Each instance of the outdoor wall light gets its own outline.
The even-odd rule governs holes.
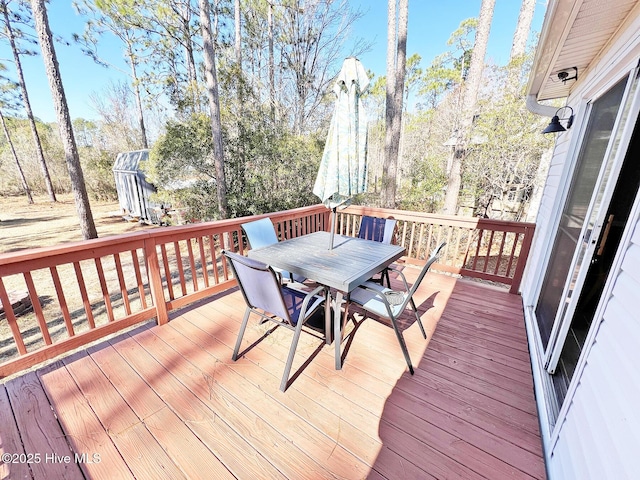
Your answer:
[[[552,119],[550,123],[542,132],[543,134],[550,133],[562,132],[570,129],[573,123],[574,119],[573,109],[569,106],[565,106],[558,109]],[[569,117],[560,118],[559,113],[565,109],[569,109],[571,113]],[[561,120],[566,120],[566,128],[561,124]]]

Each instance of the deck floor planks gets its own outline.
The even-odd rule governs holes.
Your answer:
[[[128,479],[132,477],[131,471],[113,443],[81,391],[61,361],[57,361],[37,372],[41,382],[65,434],[76,454],[88,456],[89,462],[78,462],[85,476],[94,479]],[[92,461],[96,454],[100,456],[100,461]]]
[[[168,478],[179,479],[185,477],[134,412],[89,355],[85,351],[68,357],[63,360],[66,367],[84,395],[89,401],[93,410],[123,457],[126,457],[126,462],[135,477],[150,475],[156,478]]]
[[[17,424],[22,432],[22,439],[25,452],[40,454],[40,460],[29,465],[34,478],[48,479],[53,478],[83,478],[79,465],[74,461],[67,463],[61,460],[65,455],[75,460],[62,430],[50,407],[49,401],[43,391],[40,383],[35,372],[30,372],[7,383],[7,390],[12,403],[16,406],[15,411]],[[46,455],[54,452],[57,454],[57,459]]]
[[[261,466],[256,467],[256,455],[248,455],[244,460],[237,455],[244,448],[251,452],[246,441],[249,437],[242,429],[228,427],[216,411],[212,409],[178,379],[168,368],[180,360],[176,356],[166,363],[161,363],[140,344],[138,337],[154,337],[147,330],[123,341],[113,342],[115,348],[165,403],[182,421],[194,435],[190,435],[185,430],[183,438],[191,439],[192,445],[185,445],[183,450],[189,452],[195,467],[193,467],[195,478],[231,478],[235,476],[229,468],[235,470],[237,475],[246,476],[264,473],[266,478],[277,478],[278,476],[272,469]],[[223,457],[229,466],[227,467],[215,454],[227,453]],[[158,422],[156,427],[161,428],[162,423]]]
[[[507,405],[495,402],[497,403],[493,409],[492,408],[492,413],[495,413],[497,415],[501,415],[502,412]],[[492,422],[500,417],[493,417],[490,415],[484,424],[492,425]],[[349,353],[347,364],[346,362],[345,366],[345,370],[348,365],[353,365],[352,358],[352,352]],[[537,433],[537,420],[535,417],[528,415],[532,421],[532,426],[534,426]],[[539,443],[539,438],[536,433],[533,439],[534,445]],[[521,426],[519,425],[514,427],[514,433],[520,433]],[[529,405],[533,405],[532,397],[529,395]],[[397,343],[395,343],[395,339],[393,339],[393,345],[397,346]],[[371,339],[371,336],[367,336],[366,338]],[[370,385],[370,380],[369,382],[365,382]],[[506,395],[510,392],[505,392]],[[539,449],[535,450],[539,452]],[[526,453],[522,454],[526,456]],[[316,362],[316,359],[313,360]],[[504,427],[505,425],[501,425]],[[403,362],[403,360],[400,361]],[[386,328],[388,327],[383,327]]]
[[[396,386],[396,392],[399,388],[398,384],[399,386],[402,382],[409,383],[416,381],[416,376],[412,377],[406,374],[405,373]],[[501,414],[501,410],[506,406],[502,404],[497,406],[493,413]],[[387,405],[393,404],[395,396],[396,395],[392,395],[387,401]],[[377,358],[384,358],[384,354],[382,352],[378,352]],[[475,412],[475,415],[483,416],[483,412]],[[527,456],[527,452],[521,452],[522,455]],[[489,416],[489,421],[492,421],[494,419]],[[470,406],[467,406],[467,413],[469,410]],[[537,432],[537,423],[535,423],[536,429],[535,431]],[[411,389],[416,388],[412,384]],[[518,433],[516,429],[514,429],[514,433]],[[494,453],[498,453],[498,450],[494,450]],[[431,418],[427,414],[427,419]],[[442,444],[446,444],[446,442],[441,442]],[[536,421],[535,417],[531,417]],[[497,419],[498,417],[494,417]]]
[[[487,376],[487,380],[498,385],[505,383],[510,384],[510,388],[516,393],[521,389],[533,390],[532,380],[526,377],[527,373],[512,368],[508,366],[499,364],[488,359],[480,358],[459,348],[443,343],[436,337],[429,343],[429,353],[434,353],[433,357],[438,357],[449,366],[469,375],[473,375],[483,378],[483,372],[492,372],[492,374]]]
[[[483,334],[500,341],[514,343],[522,343],[527,344],[526,337],[519,332],[520,327],[516,325],[496,322],[495,315],[473,313],[458,306],[454,308],[446,308],[446,316],[455,320],[451,325],[452,328],[458,328],[462,331],[474,334]]]
[[[462,398],[466,399],[476,407],[497,415],[506,421],[510,421],[519,428],[527,428],[531,431],[538,432],[538,426],[537,415],[531,397],[513,395],[512,392],[488,382],[483,379],[467,375],[463,377],[460,372],[432,361],[416,374],[416,380],[423,384],[426,388],[436,390],[456,399]]]
[[[278,389],[292,334],[281,328],[251,349],[235,363],[230,358],[245,306],[238,289],[217,295],[174,314],[168,325],[142,327],[123,337],[88,349],[89,359],[98,370],[86,374],[103,376],[98,382],[76,375],[74,385],[65,386],[75,404],[77,392],[92,404],[90,389],[98,386],[120,396],[132,411],[122,423],[142,424],[177,466],[183,468],[185,463],[216,461],[223,478],[370,478],[374,479],[417,478],[545,478],[530,370],[525,368],[528,358],[520,297],[440,275],[428,274],[419,291],[418,309],[430,338],[423,339],[411,311],[404,314],[400,323],[417,375],[410,376],[391,326],[368,318],[356,330],[342,371],[334,371],[332,347],[322,346],[321,340],[303,334],[292,370],[296,376],[284,394]],[[245,346],[255,342],[266,329],[253,318],[245,336]],[[213,469],[196,468],[182,473],[189,478],[209,478]],[[249,460],[247,470],[238,469],[232,451]],[[73,366],[55,365],[64,371],[61,378],[73,381]],[[406,268],[410,283],[416,269]],[[94,407],[100,419],[100,402]],[[266,439],[254,439],[267,431]],[[287,462],[299,462],[292,468]]]
[[[327,476],[328,472],[322,464],[309,457],[287,436],[289,430],[296,430],[293,423],[284,422],[281,428],[276,428],[270,424],[271,416],[277,420],[282,412],[270,410],[264,405],[266,395],[248,388],[244,401],[239,401],[224,388],[218,388],[217,375],[205,374],[156,336],[143,334],[134,338],[143,348],[153,349],[153,357],[161,361],[163,366],[171,369],[172,381],[179,382],[192,394],[194,399],[208,407],[218,420],[227,421],[236,428],[253,447],[259,451],[271,453],[271,462],[289,478],[310,478]],[[272,414],[265,420],[262,416],[265,410]],[[195,349],[191,353],[196,359],[200,353]],[[234,384],[232,380],[223,385]],[[305,428],[303,424],[298,427]]]
[[[500,400],[483,399],[476,395],[476,402],[481,405],[484,405],[484,409],[488,412],[502,418],[504,409],[514,404],[518,407],[526,409],[527,406],[535,412],[535,407],[533,403],[533,392],[529,396],[529,401],[526,403],[526,395],[514,395],[509,391],[504,391],[500,385],[494,385],[485,382],[488,390],[496,391],[496,395]],[[458,395],[453,398],[465,398],[469,393],[468,389],[460,388],[460,373],[454,370],[441,367],[441,366],[430,361],[428,353],[416,371],[416,375],[412,377],[407,376],[407,378],[418,381],[428,375],[433,370],[438,370],[439,374],[434,377],[438,379],[442,377],[447,378],[447,373],[453,379],[449,386]],[[537,431],[537,418],[529,413],[524,412],[518,416],[527,420],[531,420],[530,425]],[[485,380],[479,380],[475,377],[468,376],[469,379],[479,382]],[[442,381],[436,386],[440,388],[446,388]],[[378,358],[384,354],[380,353]],[[517,428],[521,428],[520,424]]]
[[[474,476],[474,472],[466,467],[461,465],[436,448],[432,448],[426,443],[421,445],[422,450],[421,454],[412,456],[407,454],[406,447],[407,440],[417,444],[422,443],[413,438],[409,437],[405,438],[400,434],[394,438],[402,437],[401,446],[396,445],[393,453],[401,457],[405,457],[404,464],[414,462],[421,464],[422,468],[427,468],[434,472],[438,472],[439,478],[482,478]],[[279,370],[283,368],[286,352],[283,348],[281,352],[282,358],[279,362]],[[369,426],[375,426],[381,412],[377,410],[372,419],[374,421]],[[264,356],[258,357],[254,350],[251,351],[256,362],[262,363]],[[329,355],[325,356],[333,369],[332,357]],[[380,398],[384,398],[392,390],[388,387],[388,393],[381,394]],[[375,379],[367,382],[368,387],[375,384]],[[347,391],[341,393],[342,396],[349,396],[351,392]],[[366,399],[359,396],[356,398],[364,400],[362,403],[366,403]],[[276,349],[271,348],[269,353],[274,353]],[[405,361],[401,359],[403,366]],[[380,408],[384,408],[383,402]],[[206,324],[202,326],[206,329]],[[395,337],[392,341],[396,342]]]
[[[509,458],[510,464],[522,472],[539,471],[541,466],[539,460],[540,450],[533,453],[507,439],[502,438],[456,416],[447,414],[436,405],[430,404],[428,400],[398,388],[391,401],[387,403],[393,407],[397,406],[414,415],[414,421],[416,425],[421,422],[426,421],[484,451],[496,459],[502,457]],[[496,473],[501,472],[501,467],[489,459],[491,467]],[[517,472],[507,471],[508,476],[512,477],[517,476]],[[420,412],[420,416],[416,416],[415,412]]]
[[[227,405],[233,402],[238,406],[237,416],[232,419],[234,424],[243,421],[255,424],[251,417],[255,415],[275,431],[285,436],[286,441],[308,455],[308,462],[305,466],[302,454],[300,464],[310,469],[310,461],[315,455],[325,459],[318,465],[323,475],[327,474],[349,478],[362,478],[368,470],[365,465],[352,456],[340,445],[332,441],[306,422],[300,422],[299,417],[286,408],[263,390],[255,387],[243,376],[237,375],[222,362],[212,362],[209,354],[196,346],[185,337],[172,334],[172,328],[154,329],[157,339],[146,339],[157,357],[161,351],[165,354],[170,354],[169,350],[173,348],[178,354],[187,351],[189,356],[189,372],[180,378],[194,393],[199,391],[199,397],[214,396],[208,390],[213,389],[219,396],[219,390],[224,389],[228,394],[224,399]],[[202,368],[214,370],[214,374],[209,377],[207,385],[203,385],[198,381],[206,372],[198,369],[202,364]],[[253,412],[247,412],[243,401],[239,401],[236,397],[244,397],[245,403],[249,395],[249,404],[261,405]],[[232,380],[221,383],[216,380],[220,375],[226,380],[227,375],[235,376]],[[168,338],[165,346],[161,344],[163,336]],[[173,373],[177,370],[173,365]]]
[[[513,470],[508,470],[501,473],[512,475],[511,476],[515,475]],[[499,471],[499,469],[494,466],[490,468],[489,467],[489,471]],[[524,452],[520,452],[520,456],[527,456],[527,452],[525,450]],[[491,459],[485,456],[485,460],[489,463],[491,463]],[[512,444],[504,443],[503,446],[509,446],[514,447]],[[351,351],[348,358],[351,363],[352,355]],[[371,337],[368,335],[366,338],[370,339]],[[457,441],[464,443],[461,439]],[[532,477],[526,476],[523,478],[530,478]],[[516,450],[513,447],[512,450]],[[443,443],[448,443],[446,442],[440,442]],[[400,360],[403,362],[405,360]],[[482,454],[479,455],[482,456]],[[386,328],[388,327],[383,327]],[[453,452],[448,452],[451,453]]]
[[[428,445],[437,445],[440,452],[459,464],[467,467],[473,474],[465,472],[466,478],[489,478],[493,476],[498,478],[529,479],[533,478],[487,452],[483,449],[446,430],[442,429],[425,419],[417,417],[394,402],[388,402],[385,411],[385,416],[392,418],[394,422],[382,421],[381,432],[383,436],[392,428],[397,430],[407,437],[407,442]]]
[[[278,368],[285,366],[281,361],[266,354],[258,357],[248,366],[246,362],[230,362],[232,348],[223,344],[204,330],[197,327],[195,323],[185,321],[173,327],[213,356],[211,362],[229,362],[225,366],[249,381],[257,388],[267,393],[306,422],[312,425],[328,437],[339,441],[342,446],[369,465],[373,465],[378,451],[382,445],[376,434],[370,435],[348,421],[353,418],[360,420],[363,414],[358,415],[355,411],[361,407],[349,399],[339,396],[316,381],[312,377],[300,376],[301,383],[295,382],[287,389],[286,395],[279,392]],[[344,409],[349,411],[348,419],[341,419]],[[368,416],[363,422],[354,422],[360,425],[372,420]],[[330,409],[325,405],[339,405],[339,408]],[[323,402],[317,402],[320,397]]]
[[[13,410],[9,400],[5,385],[0,385],[0,453],[4,454],[17,455],[25,454],[19,429],[15,419]],[[26,462],[6,463],[0,460],[0,478],[31,478],[29,467]]]
[[[208,465],[198,459],[210,455],[210,451],[197,441],[186,445],[171,440],[177,438],[187,439],[195,434],[188,429],[181,419],[170,410],[165,403],[112,346],[108,344],[104,344],[98,347],[91,347],[88,351],[92,358],[133,410],[140,421],[143,421],[156,440],[185,474],[189,478],[199,475]]]
[[[510,339],[503,339],[502,337],[494,335],[488,335],[482,332],[471,332],[463,326],[447,322],[446,324],[438,325],[438,331],[439,335],[446,335],[456,339],[458,342],[466,342],[487,348],[492,348],[502,352],[507,355],[516,358],[529,359],[529,354],[527,344],[520,342],[515,342]]]
[[[498,344],[489,340],[484,340],[479,338],[475,338],[471,335],[465,335],[465,332],[457,332],[451,329],[442,330],[438,330],[438,342],[445,343],[451,345],[462,350],[487,359],[515,368],[526,373],[531,373],[530,363],[528,353],[516,350],[507,345]]]
[[[344,394],[338,395],[334,393],[336,405],[343,405],[343,408],[338,409],[339,413],[348,412],[348,418],[343,421],[338,417],[339,424],[338,425],[339,429],[335,438],[341,445],[350,444],[355,441],[360,443],[365,446],[367,442],[366,438],[377,437],[378,429],[370,430],[371,427],[376,427],[380,413],[372,414],[369,412],[362,411],[360,406],[352,403],[349,398],[345,398]],[[432,457],[436,457],[434,463],[438,464],[442,476],[449,476],[459,467],[451,463],[451,460],[442,455],[441,452],[429,452]],[[348,423],[350,418],[354,418],[353,414],[354,410],[361,410],[360,415],[357,415],[357,418],[364,418],[367,423],[362,425],[366,425],[364,430],[353,430],[353,438],[347,439],[351,430]],[[316,424],[319,422],[318,417],[321,416],[324,421],[332,413],[323,412],[319,411],[313,407],[308,407],[303,404],[304,410],[309,410],[312,415],[307,421]],[[332,397],[326,398],[329,394],[324,385],[318,385],[319,389],[318,392],[323,398],[324,403],[332,403]],[[306,383],[300,386],[300,390],[304,391],[312,396],[313,390],[310,393],[310,384],[314,383],[313,378],[308,378]],[[397,463],[402,463],[406,468],[410,468],[414,466],[413,464],[409,465],[412,461],[423,461],[420,456]],[[254,355],[254,360],[264,366],[265,355],[260,356]],[[284,403],[289,397],[290,392],[297,387],[292,386],[287,390],[287,394],[280,400]],[[384,453],[389,457],[394,455],[399,458],[403,457],[396,452],[389,451]],[[425,445],[422,457],[424,456],[425,452],[429,450],[429,447]],[[307,404],[312,404],[313,400],[309,397],[306,401]],[[363,403],[367,401],[367,398],[358,397]],[[285,362],[279,360],[280,369]],[[231,355],[231,350],[227,349],[227,355]],[[256,369],[251,369],[252,372],[256,370],[260,367],[256,365]],[[274,378],[274,385],[278,385]],[[447,471],[447,463],[449,463],[449,468]],[[199,319],[194,319],[197,323]],[[206,329],[206,324],[202,326]],[[250,370],[245,367],[244,370]],[[362,442],[363,437],[366,439]],[[469,475],[469,472],[464,473]],[[287,352],[281,352],[284,354]],[[317,415],[319,412],[321,415]]]
[[[112,346],[99,348],[91,348],[90,353],[92,357],[110,379],[114,385],[154,436],[167,453],[182,470],[188,478],[197,478],[206,474],[210,470],[205,458],[212,455],[212,451],[197,439],[199,434],[205,442],[213,435],[207,435],[208,431],[196,427],[194,433],[165,403],[157,394],[138,374]],[[225,454],[230,453],[228,459],[233,459],[238,446],[246,452],[243,458],[247,469],[236,473],[255,474],[261,478],[282,478],[268,469],[251,470],[250,466],[254,465],[253,457],[243,441],[239,445],[222,434],[223,426],[218,425],[212,432],[218,435],[215,441],[216,445],[222,446],[221,451]],[[176,443],[176,437],[184,440]],[[132,378],[139,381],[132,382]]]

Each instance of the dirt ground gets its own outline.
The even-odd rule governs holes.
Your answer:
[[[55,203],[50,202],[48,196],[34,196],[34,204],[29,205],[24,197],[0,197],[0,253],[10,252],[30,248],[49,246],[82,240],[78,218],[76,212],[74,200],[71,194],[57,196],[59,202]],[[123,219],[118,202],[105,202],[91,201],[91,208],[99,237],[103,237],[147,229],[156,227],[134,222],[128,222]]]

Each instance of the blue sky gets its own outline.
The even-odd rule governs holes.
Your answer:
[[[429,66],[434,57],[448,50],[447,40],[463,19],[479,16],[481,0],[410,0],[407,55],[420,54],[423,67]],[[71,42],[70,46],[55,44],[63,82],[72,118],[94,119],[97,115],[93,109],[89,98],[92,94],[98,95],[106,88],[110,81],[126,79],[126,75],[115,68],[105,68],[97,65],[81,53],[80,48]],[[373,43],[372,50],[359,57],[365,67],[379,75],[385,75],[386,61],[386,21],[387,0],[349,0],[351,5],[367,12],[353,27],[353,37],[361,37]],[[502,65],[507,62],[520,7],[520,0],[496,0],[496,4],[488,46],[487,61]],[[55,114],[41,57],[24,58],[25,76],[34,114],[42,120],[48,122],[55,121]],[[75,14],[70,2],[63,0],[54,0],[48,6],[50,26],[53,32],[70,40],[72,32],[81,33],[84,28],[84,20]],[[105,42],[101,47],[103,54],[123,70],[127,68],[117,44]],[[546,0],[537,0],[532,32],[540,32],[546,6]],[[4,48],[0,48],[0,59],[10,58],[10,53]]]

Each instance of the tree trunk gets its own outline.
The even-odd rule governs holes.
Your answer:
[[[395,62],[397,45],[396,40],[396,0],[388,0],[388,21],[386,82],[385,123],[385,136],[381,193],[381,203],[383,207],[390,208],[395,204],[396,184],[396,176],[397,166],[394,157],[394,152],[397,157],[397,151],[393,152],[392,132],[393,122],[395,118],[393,109],[394,105],[393,99],[395,79]]]
[[[136,68],[137,63],[132,48],[131,43],[127,42],[127,55],[128,55],[131,68],[132,82],[134,89],[134,94],[135,96],[138,120],[141,136],[142,145],[144,149],[149,149],[144,119],[142,103]]]
[[[235,39],[234,44],[236,64],[237,64],[239,72],[242,72],[242,57],[241,34],[241,15],[240,0],[235,0],[234,7]]]
[[[8,9],[6,0],[0,1],[0,8],[2,8],[9,41],[13,55],[24,105],[25,110],[30,126],[36,149],[37,158],[41,169],[49,197],[52,202],[57,201],[49,172],[44,155],[42,146],[31,107],[23,72],[20,57],[15,42],[15,38],[8,14]],[[32,203],[31,194],[29,191],[30,204]]]
[[[393,142],[397,145],[396,149],[397,153],[396,172],[396,192],[401,178],[401,170],[403,158],[403,151],[402,147],[403,141],[405,117],[404,116],[405,108],[403,104],[406,78],[406,51],[407,39],[408,17],[408,0],[400,0],[398,20],[398,48],[396,62],[396,78],[394,86],[395,94],[395,109],[398,115],[395,126]],[[394,198],[393,209],[397,206]]]
[[[461,184],[463,165],[471,133],[476,106],[478,93],[482,79],[486,51],[495,4],[495,0],[482,0],[480,15],[468,75],[464,87],[464,96],[461,122],[458,140],[453,152],[451,172],[448,180],[443,209],[443,213],[453,215],[457,214],[457,207]]]
[[[269,88],[270,111],[271,123],[275,125],[276,117],[275,81],[274,49],[273,18],[273,4],[269,1],[268,8],[268,66]]]
[[[97,233],[92,214],[78,152],[73,132],[71,119],[61,78],[48,20],[45,4],[45,0],[32,0],[31,5],[37,34],[54,103],[59,130],[65,153],[65,158],[71,181],[76,207],[80,222],[81,231],[84,239],[97,238]]]
[[[506,91],[515,95],[519,91],[521,84],[522,61],[526,50],[526,44],[530,29],[535,9],[535,0],[523,0],[520,11],[513,39],[510,55],[506,84]]]
[[[28,199],[29,205],[34,203],[32,195],[25,176],[20,163],[8,130],[5,120],[4,116],[0,110],[0,121],[2,125],[6,139],[11,151],[17,167],[20,176],[23,189]]]
[[[515,33],[514,34],[512,46],[510,54],[510,62],[524,54],[526,50],[526,45],[530,30],[531,25],[535,10],[536,0],[523,0],[519,14]]]
[[[399,0],[397,31],[396,38],[396,0],[388,0],[388,30],[387,63],[386,110],[386,117],[385,154],[383,167],[382,188],[382,206],[388,208],[396,208],[397,179],[399,150],[402,125],[402,119],[406,62],[406,50],[408,15],[408,0]]]
[[[208,0],[199,0],[200,15],[200,19],[203,41],[203,53],[211,119],[212,137],[213,137],[214,161],[216,174],[218,209],[221,218],[227,218],[228,212],[226,193],[226,183],[224,169],[224,154],[223,150],[221,121],[217,78],[215,62],[215,53],[212,33]]]
[[[182,24],[182,36],[184,45],[188,76],[189,87],[192,88],[197,84],[197,73],[193,44],[191,40],[192,35],[191,28],[191,9],[190,2],[186,2],[182,5],[182,9],[180,13],[180,20]]]

